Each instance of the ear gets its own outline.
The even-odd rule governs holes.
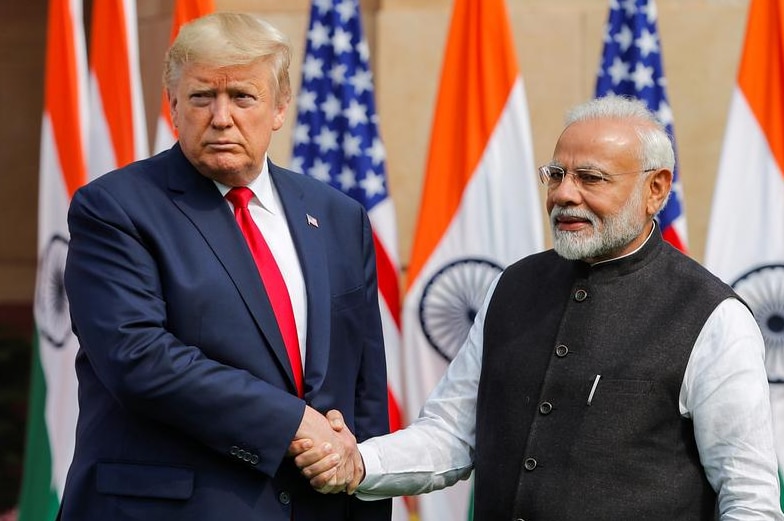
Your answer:
[[[166,93],[169,103],[169,109],[170,115],[174,128],[178,128],[178,112],[177,108],[178,100],[172,91],[167,88]]]
[[[277,106],[276,111],[273,117],[273,127],[272,125],[273,132],[279,130],[283,125],[285,121],[289,105],[289,101],[288,100],[284,101],[281,101],[279,105]]]
[[[649,216],[653,217],[665,204],[669,196],[671,190],[673,178],[673,173],[668,169],[664,168],[656,171],[650,175],[647,183],[649,191],[647,199],[646,211]]]

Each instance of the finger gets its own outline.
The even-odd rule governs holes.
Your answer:
[[[362,480],[364,479],[365,473],[364,465],[360,457],[359,466],[355,465],[355,470],[353,478],[347,483],[346,487],[346,491],[349,495],[353,495],[357,489]]]
[[[325,443],[320,446],[314,447],[307,451],[297,455],[294,460],[295,464],[298,468],[303,469],[320,461],[332,454],[337,454],[330,443]]]
[[[292,441],[289,447],[287,454],[292,457],[303,453],[309,450],[313,447],[313,442],[309,439],[300,439]]]
[[[345,488],[345,484],[338,477],[338,468],[332,468],[310,479],[309,482],[313,488],[322,493],[333,493],[336,491],[341,491]]]
[[[345,486],[335,487],[328,486],[319,489],[315,489],[322,494],[334,494],[341,493],[345,491]]]
[[[337,410],[331,410],[327,412],[326,417],[329,421],[333,429],[338,432],[342,430],[345,426],[345,422],[342,414]]]
[[[309,479],[329,473],[329,475],[321,481],[326,481],[327,478],[339,472],[340,455],[333,454],[301,469],[303,475]]]
[[[337,472],[337,468],[334,468],[316,476],[309,480],[310,485],[316,490],[321,493],[325,494],[332,493],[333,485],[329,482],[333,480]]]
[[[323,489],[332,494],[342,492],[345,490],[346,484],[346,479],[338,466],[336,475],[328,481],[327,487],[323,487]]]

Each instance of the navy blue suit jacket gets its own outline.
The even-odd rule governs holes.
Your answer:
[[[280,196],[306,282],[308,314],[304,401],[297,396],[286,351],[252,257],[231,212],[214,183],[196,172],[176,144],[171,150],[105,175],[80,189],[73,198],[68,217],[71,236],[65,278],[74,329],[81,343],[76,362],[80,409],[74,459],[68,475],[61,511],[63,521],[155,520],[222,521],[262,520],[290,521],[292,508],[295,521],[359,519],[389,520],[390,502],[364,503],[344,494],[322,495],[312,490],[285,453],[302,418],[305,402],[320,411],[339,408],[359,440],[388,432],[386,375],[372,236],[366,212],[358,203],[323,183],[270,164],[270,174]]]

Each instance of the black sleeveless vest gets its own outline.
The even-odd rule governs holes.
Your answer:
[[[710,314],[722,300],[734,295],[731,289],[692,260],[665,243],[657,229],[641,250],[630,256],[592,267],[580,261],[566,261],[550,250],[524,259],[507,268],[497,285],[486,315],[481,378],[478,392],[475,467],[475,521],[586,521],[692,521],[713,519],[716,499],[700,464],[691,422],[681,417],[677,403],[684,373],[694,342]]]

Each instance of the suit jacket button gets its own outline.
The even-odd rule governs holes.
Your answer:
[[[524,463],[524,467],[526,471],[531,471],[535,469],[537,465],[537,463],[536,459],[530,457],[525,459]]]
[[[551,403],[546,401],[542,402],[539,406],[539,411],[542,415],[546,415],[550,413],[552,411],[553,407]]]
[[[286,505],[290,504],[291,500],[291,498],[288,492],[284,491],[283,491],[279,493],[278,498],[278,499],[282,504]]]
[[[237,456],[239,451],[239,448],[236,446],[232,446],[230,449],[230,455],[235,456]]]
[[[256,454],[252,455],[250,459],[250,463],[255,466],[259,462],[259,458]]]
[[[587,291],[583,289],[580,289],[576,291],[574,295],[574,299],[578,302],[582,302],[587,299],[588,295]]]
[[[562,357],[568,356],[567,355],[569,351],[568,347],[565,345],[561,344],[556,347],[555,352],[556,356],[559,357],[564,358]]]

